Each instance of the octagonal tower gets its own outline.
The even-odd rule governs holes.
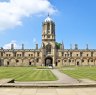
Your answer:
[[[55,57],[56,53],[55,55],[56,51],[55,38],[55,24],[53,20],[49,17],[49,14],[48,16],[44,21],[42,25],[42,54],[43,62],[44,64],[42,65],[49,66],[55,66]]]

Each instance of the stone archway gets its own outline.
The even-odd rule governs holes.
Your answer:
[[[81,65],[80,64],[78,60],[77,62],[77,66]]]
[[[45,66],[53,66],[53,65],[52,62],[53,64],[53,59],[51,57],[47,57],[46,59],[45,57]]]

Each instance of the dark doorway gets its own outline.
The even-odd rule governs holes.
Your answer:
[[[77,62],[77,66],[79,66],[79,62]]]
[[[7,63],[7,66],[9,66],[9,60]]]
[[[52,63],[53,61],[51,57],[47,57],[45,60],[45,66],[52,66]]]
[[[29,62],[29,65],[31,65],[31,62]]]
[[[57,63],[56,61],[56,65],[57,67]]]
[[[1,62],[1,58],[0,61],[0,67],[2,65]]]

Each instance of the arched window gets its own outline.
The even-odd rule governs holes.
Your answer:
[[[50,23],[48,23],[47,26],[48,34],[50,31]]]
[[[46,52],[47,54],[51,54],[51,45],[49,43],[46,47]]]

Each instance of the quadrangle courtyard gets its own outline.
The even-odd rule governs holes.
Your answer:
[[[9,78],[15,79],[17,81],[54,81],[58,80],[57,76],[55,76],[52,72],[53,69],[45,68],[46,67],[42,68],[44,67],[37,68],[39,67],[0,67],[0,79],[4,79]],[[63,71],[63,73],[68,75],[76,79],[85,79],[96,80],[96,68],[94,65],[93,67],[85,66],[81,67],[83,66],[79,67],[74,66],[72,67],[67,67],[57,68],[55,69],[61,72],[62,73]]]

